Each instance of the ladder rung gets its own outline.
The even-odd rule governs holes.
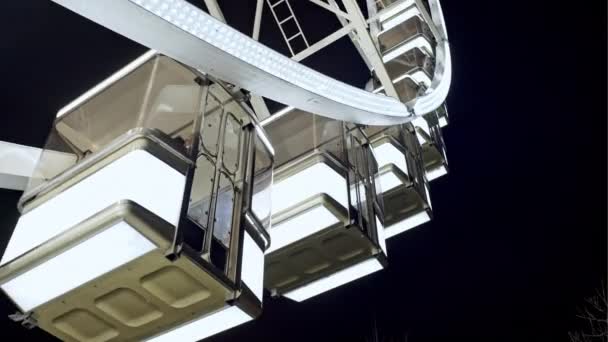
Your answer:
[[[298,36],[302,35],[302,32],[299,32],[287,39],[287,41],[290,41]]]
[[[285,1],[286,0],[281,0],[273,4],[272,3],[270,7],[273,8]]]
[[[279,22],[279,25],[281,25],[291,19],[295,17],[292,15],[283,20]]]

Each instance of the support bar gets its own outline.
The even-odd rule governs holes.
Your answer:
[[[435,38],[438,42],[445,38],[442,32],[438,29],[433,20],[431,16],[422,2],[422,0],[415,0],[419,11],[422,16],[422,17],[426,23],[433,34]]]
[[[204,0],[205,4],[208,9],[210,14],[214,17],[223,22],[226,22],[225,17],[224,17],[220,7],[216,0]]]
[[[385,90],[386,94],[396,99],[399,98],[391,79],[387,72],[381,56],[367,29],[367,24],[358,5],[355,0],[342,0],[347,12],[351,15],[352,21],[355,25],[355,28],[360,46],[370,62],[375,73]]]
[[[413,116],[409,109],[395,98],[374,94],[351,86],[306,67],[269,48],[219,21],[184,0],[52,0],[139,43],[154,49],[178,61],[230,83],[246,89],[255,94],[314,113],[339,120],[374,125],[387,125],[411,121]],[[167,11],[178,9],[184,16],[169,16]],[[187,25],[189,19],[193,24]]]
[[[37,162],[40,156],[42,150],[38,148],[16,144],[8,142],[0,141],[0,188],[15,190],[25,190],[29,179],[33,173]]]
[[[292,59],[298,62],[306,58],[315,53],[348,34],[354,29],[354,24],[348,24],[335,32],[331,34],[292,57]]]
[[[262,15],[263,15],[264,0],[257,0],[256,7],[256,9],[254,21],[254,25],[252,37],[254,40],[259,41],[259,39],[261,24]]]
[[[338,16],[350,21],[351,19],[349,15],[338,8],[331,6],[328,4],[320,0],[308,0],[311,2],[327,10],[332,12]]]

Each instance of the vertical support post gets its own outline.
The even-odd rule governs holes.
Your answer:
[[[379,22],[378,20],[372,20],[369,24],[371,37],[374,42],[376,46],[379,46],[378,40],[378,36],[380,31]],[[366,0],[367,7],[368,11],[368,18],[374,18],[377,14],[377,0]]]
[[[168,258],[174,258],[179,254],[183,237],[183,233],[182,228],[188,219],[188,213],[193,182],[195,171],[196,173],[196,164],[198,157],[202,123],[207,109],[207,99],[209,91],[209,83],[208,79],[198,77],[197,82],[202,88],[200,102],[200,110],[193,123],[193,137],[190,149],[189,158],[192,164],[188,168],[186,172],[186,178],[179,222],[173,240],[171,249],[168,254]]]
[[[210,256],[216,218],[215,219],[216,213],[218,194],[220,188],[221,170],[223,166],[223,157],[225,141],[225,136],[228,114],[222,106],[222,112],[220,122],[218,138],[218,147],[214,173],[213,183],[211,193],[209,209],[207,220],[206,230],[204,238],[203,248],[201,254],[204,259],[211,262],[211,256]]]
[[[260,30],[261,26],[261,22],[263,11],[264,4],[264,0],[257,0],[256,6],[256,10],[254,20],[254,25],[253,29],[252,38],[257,41],[259,41]]]
[[[255,146],[253,142],[253,138],[254,134],[251,125],[247,125],[242,129],[245,136],[242,147],[244,152],[241,155],[241,165],[242,189],[236,192],[235,205],[233,209],[233,217],[231,234],[227,262],[227,266],[226,273],[228,278],[236,283],[240,282],[241,266],[242,262],[241,257],[242,253],[241,242],[243,239],[241,236],[245,225],[241,222],[244,214],[243,207],[249,206],[251,202],[251,193],[250,189],[253,185],[253,164],[254,160],[253,151]]]
[[[367,227],[368,229],[368,235],[375,241],[379,243],[379,239],[376,221],[376,213],[379,206],[376,201],[377,197],[374,179],[376,173],[375,169],[370,162],[374,161],[369,142],[367,140],[361,147],[364,160],[365,174],[363,175],[365,187],[367,187],[365,200],[367,205],[368,217]]]
[[[350,140],[348,138],[348,131],[346,127],[346,123],[342,121],[342,131],[340,136],[342,144],[342,152],[347,164],[346,167],[346,173],[345,177],[347,186],[348,212],[348,220],[349,224],[353,224],[354,222],[353,214],[352,210],[353,206],[352,192],[350,191],[350,187],[352,180],[351,173],[352,171],[350,166],[351,162],[350,148],[351,148]]]
[[[372,65],[369,61],[367,56],[366,56],[359,43],[355,32],[350,32],[349,37],[355,47],[367,66],[369,70],[373,70],[373,66]],[[349,24],[349,21],[342,17],[338,15],[336,15],[338,21],[342,24],[340,25],[345,26]],[[329,6],[333,7],[334,8],[339,9],[339,7],[336,1],[337,0],[329,0]]]

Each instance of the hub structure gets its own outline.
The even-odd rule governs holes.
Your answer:
[[[262,313],[264,299],[282,296],[300,302],[389,267],[386,241],[433,219],[429,182],[447,174],[448,166],[442,130],[448,123],[446,100],[451,80],[451,57],[443,13],[438,0],[257,0],[252,32],[241,32],[231,26],[216,0],[52,0],[62,6],[151,49],[59,110],[45,145],[41,149],[0,141],[0,187],[25,191],[17,205],[21,215],[0,261],[0,289],[13,302],[16,313],[9,317],[27,328],[39,328],[64,341],[197,341],[255,319]],[[302,64],[309,56],[325,53],[327,47],[341,38],[350,40],[366,68],[348,71],[368,76],[364,84],[347,84]],[[297,15],[304,6],[331,14],[342,28],[315,42],[306,37],[306,16]],[[278,31],[283,39],[285,55],[260,41],[263,10],[270,11],[268,29]]]

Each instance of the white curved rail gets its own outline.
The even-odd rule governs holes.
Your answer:
[[[288,58],[244,35],[183,0],[52,0],[57,3],[132,40],[158,51],[183,63],[262,96],[308,111],[336,119],[371,125],[386,125],[406,122],[437,108],[447,96],[450,76],[449,48],[445,39],[438,46],[436,75],[427,93],[415,102],[405,105],[393,98],[368,92],[351,86],[326,76]],[[434,4],[436,14],[441,15],[441,9],[438,4]],[[442,27],[443,17],[435,20],[437,25]]]

